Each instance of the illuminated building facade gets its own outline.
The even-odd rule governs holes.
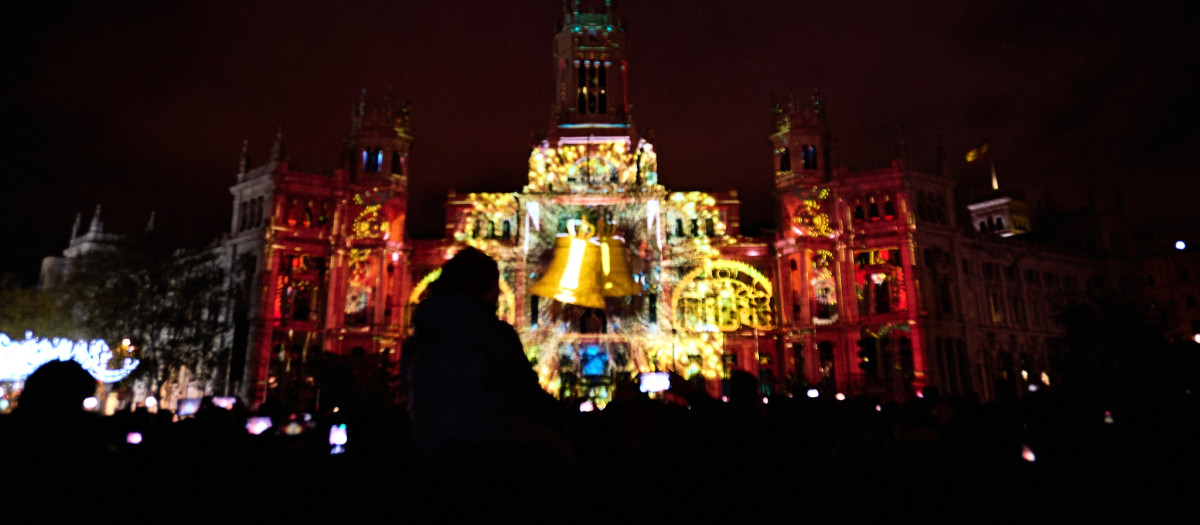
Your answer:
[[[659,370],[706,378],[711,392],[719,392],[721,377],[736,366],[758,373],[760,358],[770,362],[775,344],[774,262],[769,243],[739,236],[737,193],[671,192],[659,184],[654,146],[640,135],[629,111],[627,37],[607,6],[587,12],[578,7],[567,16],[554,41],[555,101],[549,135],[530,152],[527,186],[519,193],[452,194],[447,205],[447,239],[415,243],[408,307],[416,305],[439,267],[460,246],[474,246],[498,260],[503,275],[500,315],[516,326],[545,388],[561,396],[593,398],[601,404],[609,398],[616,374]]]
[[[672,191],[659,184],[655,148],[639,131],[629,110],[628,42],[608,3],[586,8],[575,2],[553,42],[554,104],[548,135],[530,152],[527,184],[520,192],[449,194],[443,239],[410,240],[404,234],[409,129],[405,110],[388,102],[358,107],[339,170],[328,176],[291,170],[278,137],[268,164],[242,173],[232,191],[235,203],[228,257],[242,291],[235,305],[234,364],[243,369],[249,397],[261,400],[269,392],[302,399],[312,374],[305,370],[317,351],[395,362],[411,313],[446,260],[465,245],[478,248],[497,260],[502,271],[499,315],[516,327],[544,387],[560,396],[607,401],[618,375],[649,371],[671,371],[701,379],[715,396],[733,370],[754,374],[764,393],[806,386],[825,391],[905,399],[933,384],[948,392],[977,392],[987,399],[1050,376],[1049,345],[1062,330],[1050,320],[1056,307],[1099,280],[1106,268],[1089,257],[1030,242],[1028,209],[1018,197],[988,194],[957,214],[955,181],[943,174],[912,171],[902,159],[876,171],[852,172],[834,166],[826,107],[819,96],[775,107],[773,134],[778,227],[772,239],[741,236],[737,192]]]
[[[385,363],[397,359],[403,311],[400,293],[407,288],[407,252],[404,234],[409,143],[407,108],[394,103],[389,95],[377,104],[368,104],[365,95],[355,112],[342,157],[342,168],[329,175],[292,170],[285,155],[282,134],[276,137],[269,162],[251,170],[244,152],[237,184],[230,188],[234,198],[231,235],[225,246],[234,289],[231,380],[242,383],[241,391],[250,399],[261,401],[270,393],[293,402],[306,403],[314,401],[313,363],[322,351]]]
[[[802,387],[832,393],[906,399],[933,385],[954,393],[978,392],[985,399],[1052,381],[1051,346],[1063,331],[1052,319],[1058,308],[1102,288],[1125,289],[1116,281],[1120,223],[1092,221],[1070,240],[1104,237],[1092,247],[1065,246],[1036,230],[1041,226],[1018,195],[978,194],[961,208],[954,203],[963,193],[946,173],[914,171],[903,159],[875,171],[852,172],[836,167],[826,105],[819,96],[776,106],[772,133],[777,227],[771,238],[745,238],[740,229],[738,192],[672,191],[659,184],[655,147],[640,133],[629,110],[628,41],[607,2],[587,8],[574,1],[553,41],[554,100],[550,131],[530,152],[526,187],[511,193],[451,193],[446,204],[444,239],[412,240],[405,235],[410,130],[407,109],[386,98],[358,104],[338,170],[315,174],[292,167],[278,135],[267,163],[253,168],[244,151],[232,197],[231,228],[219,258],[230,270],[232,320],[228,382],[249,401],[263,401],[269,394],[300,405],[315,402],[316,363],[324,353],[384,366],[397,361],[412,312],[445,261],[465,245],[478,248],[498,261],[501,271],[499,316],[515,326],[544,386],[556,395],[606,401],[620,374],[664,370],[703,380],[711,393],[719,396],[723,380],[738,369],[756,376],[764,394]],[[49,260],[47,275],[62,264]]]

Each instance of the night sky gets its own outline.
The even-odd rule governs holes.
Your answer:
[[[411,100],[415,141],[412,151],[409,234],[424,237],[440,236],[441,204],[447,191],[518,191],[524,183],[532,136],[547,126],[552,95],[551,43],[561,1],[477,2],[443,0],[316,3],[186,2],[9,2],[0,8],[0,124],[4,189],[0,198],[0,271],[33,283],[42,257],[62,252],[76,212],[83,212],[85,228],[96,204],[103,204],[107,230],[125,234],[142,227],[153,209],[159,229],[190,243],[216,238],[229,229],[231,196],[242,140],[249,138],[253,163],[265,161],[277,126],[282,126],[293,167],[327,173],[334,167],[361,88],[376,99],[391,86],[400,100]],[[1049,189],[1061,207],[1082,203],[1091,183],[1120,192],[1131,220],[1196,226],[1200,139],[1200,52],[1196,34],[1200,11],[1192,1],[1147,3],[1006,1],[817,2],[778,0],[729,2],[649,0],[618,5],[631,39],[630,95],[639,129],[653,130],[662,182],[668,189],[738,189],[743,197],[743,225],[771,221],[771,101],[793,90],[805,98],[816,87],[826,95],[840,164],[854,170],[887,166],[902,136],[913,166],[933,167],[937,134],[943,134],[951,174],[962,184],[986,185],[986,167],[964,164],[963,153],[985,139],[990,140],[1002,188],[1022,188],[1033,201]]]

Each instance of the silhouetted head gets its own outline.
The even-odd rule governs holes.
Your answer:
[[[19,399],[20,410],[29,413],[66,413],[83,410],[83,400],[95,393],[96,381],[78,362],[71,360],[66,361],[52,360],[42,365],[25,380],[25,387]]]
[[[475,298],[494,305],[499,297],[499,270],[495,261],[481,251],[468,247],[461,250],[451,259],[443,265],[440,277],[430,285],[431,293],[436,295],[453,294]]]

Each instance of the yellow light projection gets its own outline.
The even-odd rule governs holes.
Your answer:
[[[675,292],[673,302],[679,326],[691,332],[733,332],[744,326],[761,330],[770,330],[773,326],[773,314],[771,310],[772,286],[770,280],[751,266],[742,262],[722,259],[708,261],[690,272],[681,280]]]
[[[803,235],[813,237],[831,237],[834,233],[830,215],[823,211],[823,205],[830,195],[830,189],[822,187],[814,187],[796,194],[783,196],[783,203],[787,211],[793,232],[798,235]]]
[[[622,141],[602,142],[587,144],[562,144],[554,146],[544,142],[532,151],[529,162],[529,184],[525,187],[526,192],[568,191],[586,188],[598,189],[634,186],[640,182],[651,187],[657,184],[657,160],[652,148],[643,140],[634,148]]]
[[[356,239],[370,239],[384,237],[386,240],[390,225],[383,220],[380,211],[383,205],[375,204],[365,206],[352,223],[352,236]]]
[[[515,324],[515,298],[510,286],[501,278],[498,282],[501,291],[497,306],[497,317],[511,324]],[[413,310],[422,299],[428,286],[440,277],[441,267],[430,272],[418,282],[410,294],[408,304],[407,315],[411,316]]]

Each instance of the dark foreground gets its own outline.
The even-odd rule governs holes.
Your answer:
[[[247,433],[245,411],[206,407],[193,418],[171,423],[169,414],[125,413],[106,418],[80,412],[67,417],[43,418],[15,414],[0,418],[0,494],[6,518],[43,519],[65,513],[91,522],[168,521],[225,518],[236,521],[367,522],[429,522],[484,514],[486,521],[645,522],[652,518],[706,522],[729,518],[741,523],[768,517],[786,522],[859,522],[879,519],[934,522],[1034,522],[1038,523],[1190,521],[1199,491],[1200,413],[1193,395],[1163,396],[1102,405],[1045,392],[1028,394],[1020,404],[981,404],[969,398],[928,396],[902,405],[782,396],[729,403],[694,398],[689,406],[637,396],[611,403],[605,410],[581,414],[576,405],[563,405],[557,425],[562,441],[533,440],[521,445],[453,449],[431,458],[416,452],[404,409],[367,404],[316,417],[299,435],[284,434],[290,415],[275,413],[275,427],[258,436]],[[331,454],[329,427],[345,423],[348,434],[344,454]],[[139,444],[126,442],[134,430],[143,436]],[[1022,456],[1025,445],[1036,457],[1032,463]]]

